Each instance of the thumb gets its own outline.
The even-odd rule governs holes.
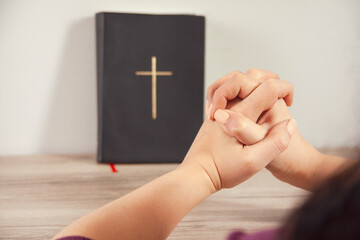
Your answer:
[[[263,139],[266,135],[268,130],[264,127],[255,123],[248,118],[246,116],[239,112],[228,110],[222,110],[220,109],[215,112],[214,119],[221,125],[226,133],[231,136],[237,138],[238,141],[246,145],[251,145],[256,143]]]
[[[245,150],[252,160],[258,164],[257,169],[262,169],[270,162],[281,153],[286,150],[290,143],[290,141],[295,132],[297,123],[294,119],[290,119],[281,122],[277,124],[270,130],[268,134],[264,139],[257,143],[253,145],[249,146],[245,146]]]

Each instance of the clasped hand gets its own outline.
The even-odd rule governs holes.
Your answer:
[[[218,80],[208,88],[207,95],[206,113],[207,117],[199,131],[188,153],[180,167],[194,166],[200,168],[208,175],[211,182],[210,186],[214,192],[224,188],[230,188],[236,186],[267,166],[273,160],[288,148],[296,130],[296,123],[287,111],[287,106],[291,106],[293,99],[293,89],[290,83],[282,80],[275,74],[264,70],[251,69],[244,74],[240,72],[234,72]]]

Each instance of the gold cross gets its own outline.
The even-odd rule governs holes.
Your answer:
[[[172,76],[174,72],[170,71],[157,71],[156,68],[156,60],[157,60],[156,56],[152,56],[151,59],[151,71],[136,71],[135,74],[139,76],[152,76],[152,119],[154,119],[154,121],[157,117],[157,76]]]

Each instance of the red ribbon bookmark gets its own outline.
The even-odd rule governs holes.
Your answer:
[[[110,163],[110,167],[111,167],[113,173],[116,173],[117,171],[117,169],[116,169],[114,164],[112,163]]]

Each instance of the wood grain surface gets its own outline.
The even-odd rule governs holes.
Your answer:
[[[113,173],[109,165],[96,163],[94,155],[43,155],[41,156],[6,156],[0,157],[0,239],[49,239],[68,224],[87,213],[141,186],[155,178],[177,167],[177,164],[116,164],[117,173]],[[168,239],[224,239],[231,230],[240,229],[248,232],[280,225],[286,215],[306,197],[307,192],[291,186],[274,178],[267,170],[263,170],[249,180],[235,188],[218,192],[200,204],[189,213],[175,229]]]

